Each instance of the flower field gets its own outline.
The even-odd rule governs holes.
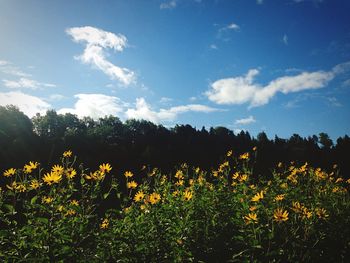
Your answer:
[[[9,168],[1,173],[3,185],[0,189],[0,259],[5,262],[22,261],[45,262],[49,261],[120,262],[345,262],[350,259],[350,200],[349,195],[350,181],[339,177],[336,166],[329,171],[311,167],[307,164],[279,164],[271,169],[271,173],[260,178],[253,177],[254,159],[258,149],[254,148],[251,152],[239,154],[229,151],[215,170],[209,171],[183,164],[174,168],[173,174],[164,174],[158,169],[145,166],[119,174],[114,174],[113,164],[104,163],[92,170],[80,164],[71,151],[64,152],[61,159],[51,167],[44,167],[32,160],[21,168]]]

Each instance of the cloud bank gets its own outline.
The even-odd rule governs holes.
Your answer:
[[[209,107],[204,105],[196,104],[192,104],[172,107],[168,109],[161,109],[157,111],[152,110],[150,105],[146,102],[144,98],[137,98],[135,108],[131,108],[127,109],[126,114],[127,119],[144,119],[156,123],[174,121],[177,117],[180,114],[188,112],[199,112],[208,113],[218,111],[218,109]]]
[[[73,108],[63,108],[57,111],[60,114],[71,113],[76,115],[80,118],[88,116],[94,119],[98,119],[98,118],[111,115],[115,116],[119,116],[123,111],[124,107],[124,103],[117,97],[100,94],[76,94],[74,97],[78,99]]]
[[[254,82],[254,78],[259,74],[259,70],[255,69],[250,69],[246,75],[242,76],[220,79],[212,83],[209,90],[205,94],[209,100],[218,104],[237,105],[249,103],[249,107],[258,107],[266,104],[278,93],[288,94],[305,90],[319,89],[325,87],[333,79],[338,75],[350,70],[350,62],[346,62],[335,66],[331,71],[302,72],[294,76],[284,76],[274,79],[264,86],[258,83]]]
[[[67,29],[66,33],[71,36],[74,42],[86,44],[83,54],[77,57],[82,63],[91,65],[96,67],[107,75],[112,79],[116,79],[122,84],[126,86],[130,85],[131,83],[135,82],[135,73],[129,69],[120,67],[113,64],[106,59],[106,49],[111,49],[115,51],[122,52],[127,45],[127,39],[124,35],[120,34],[115,34],[110,32],[104,31],[100,29],[89,26],[83,27],[75,27]]]
[[[249,117],[236,120],[235,123],[237,125],[248,125],[256,122],[255,118],[253,116],[249,116]]]
[[[51,105],[46,102],[40,98],[26,94],[17,91],[15,92],[0,93],[0,106],[13,105],[17,106],[17,107],[29,117],[32,117],[36,115],[36,113],[44,114],[45,112],[51,108]]]

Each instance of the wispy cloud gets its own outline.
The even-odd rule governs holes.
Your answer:
[[[288,45],[288,36],[285,34],[284,33],[282,40],[282,42],[286,45]]]
[[[256,0],[257,4],[263,4],[263,0],[257,0],[257,2]]]
[[[115,51],[122,52],[127,46],[127,39],[124,35],[120,34],[116,34],[109,32],[93,27],[89,26],[83,27],[75,27],[67,29],[66,33],[72,37],[74,42],[81,42],[86,44],[84,51],[82,55],[75,57],[83,63],[92,65],[98,68],[112,79],[116,79],[117,80],[124,85],[129,85],[135,81],[135,73],[129,69],[120,67],[113,64],[106,59],[106,49],[111,49]]]
[[[350,70],[350,62],[337,65],[330,71],[302,72],[294,76],[283,76],[273,80],[265,86],[254,82],[255,75],[259,74],[259,70],[255,69],[250,69],[246,75],[237,77],[220,79],[211,84],[211,88],[205,94],[210,100],[218,104],[240,104],[249,103],[251,107],[261,106],[266,104],[278,93],[288,94],[289,93],[299,92],[305,90],[319,89],[325,87],[333,79],[338,75]]]
[[[210,48],[211,49],[217,50],[218,49],[217,45],[213,44],[212,44],[209,46]]]
[[[177,1],[175,0],[170,0],[172,1],[167,1],[160,4],[160,9],[172,9],[176,7],[177,5]]]
[[[32,79],[26,78],[21,78],[17,80],[11,80],[3,79],[4,86],[8,88],[17,89],[26,88],[35,90],[41,87],[56,87],[56,84],[38,82],[38,81]]]
[[[219,29],[219,32],[229,31],[231,30],[235,31],[239,31],[240,30],[240,26],[235,23],[231,23]]]
[[[250,117],[239,119],[238,118],[235,122],[236,125],[248,125],[256,122],[255,118],[252,116],[248,116]]]
[[[0,105],[3,106],[10,105],[14,105],[16,106],[23,112],[28,116],[31,117],[35,116],[37,112],[38,113],[44,114],[47,110],[51,108],[51,107],[52,106],[42,99],[38,97],[30,95],[21,92],[15,91],[17,92],[12,92],[0,93]]]
[[[336,97],[331,97],[327,98],[329,104],[334,107],[341,107],[343,106],[338,100]]]
[[[5,74],[11,75],[19,77],[29,77],[32,75],[27,73],[26,73],[21,70],[12,63],[8,61],[2,60],[0,60],[0,72],[1,72]]]
[[[155,123],[159,123],[173,121],[177,118],[178,115],[183,113],[190,112],[200,112],[207,113],[212,112],[220,110],[218,109],[209,107],[204,105],[196,104],[184,105],[180,106],[172,107],[168,109],[161,109],[158,111],[154,111],[144,98],[137,98],[135,108],[131,108],[127,109],[126,114],[127,119],[143,119],[148,120]]]
[[[61,100],[65,98],[65,96],[61,94],[51,94],[48,99],[50,101],[57,101]]]
[[[77,98],[77,102],[75,104],[73,108],[63,108],[57,111],[61,114],[70,113],[75,114],[81,118],[87,116],[89,116],[94,119],[98,119],[98,118],[111,115],[116,116],[121,116],[126,105],[126,104],[116,97],[102,94],[77,94],[73,97]]]
[[[167,104],[173,101],[173,99],[171,98],[166,97],[162,97],[159,102],[162,104]]]

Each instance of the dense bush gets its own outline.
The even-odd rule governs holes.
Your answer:
[[[349,192],[350,180],[345,180],[338,176],[336,166],[332,172],[310,167],[307,163],[300,165],[292,163],[286,166],[280,163],[271,174],[260,178],[253,178],[253,166],[257,152],[255,147],[251,152],[236,156],[230,150],[217,169],[209,172],[183,164],[175,169],[173,174],[162,174],[160,170],[147,167],[121,174],[113,174],[113,169],[109,163],[101,164],[97,170],[91,170],[78,164],[71,151],[64,152],[60,163],[47,170],[32,160],[21,169],[9,168],[2,173],[5,185],[0,191],[0,259],[4,261],[70,261],[99,262],[103,261],[122,262],[268,262],[344,262],[349,259],[350,243],[350,205]],[[121,207],[108,209],[107,200],[114,200]],[[136,173],[143,179],[136,182]]]

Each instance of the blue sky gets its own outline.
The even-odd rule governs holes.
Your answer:
[[[96,118],[111,114],[123,120],[130,118],[145,119],[168,126],[187,123],[196,127],[225,126],[235,131],[248,130],[254,137],[263,130],[270,136],[288,137],[295,133],[305,136],[326,132],[333,138],[350,133],[350,15],[350,2],[345,0],[153,0],[96,1],[86,0],[78,1],[0,0],[0,105],[15,104],[31,118],[37,112],[44,113],[48,109],[54,109],[60,113],[70,112],[82,117],[87,115]]]

